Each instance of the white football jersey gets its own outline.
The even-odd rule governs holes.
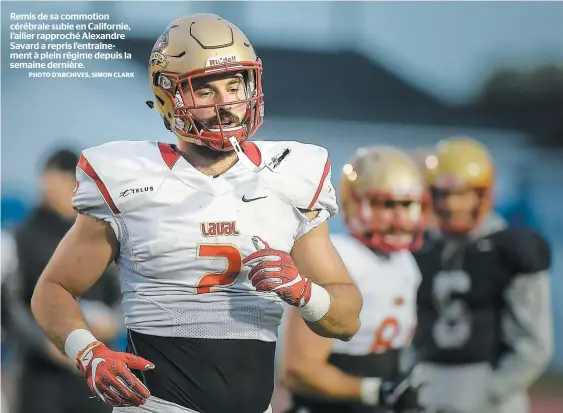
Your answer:
[[[363,296],[363,307],[360,314],[361,325],[357,334],[348,342],[333,340],[333,353],[353,355],[363,355],[373,353],[381,353],[391,349],[397,349],[408,347],[412,339],[416,325],[416,297],[421,278],[420,271],[412,254],[408,251],[400,251],[392,253],[389,257],[384,257],[377,254],[353,237],[348,235],[332,235],[332,242],[338,251],[350,274],[356,283]]]
[[[295,240],[336,213],[338,209],[331,181],[330,162],[326,148],[295,142],[248,142],[242,147],[252,162],[263,169],[253,172],[240,162],[218,177],[207,176],[192,166],[170,144],[144,141],[118,141],[83,150],[77,169],[77,183],[73,204],[78,211],[110,222],[120,244],[118,260],[126,325],[134,331],[157,336],[275,341],[283,309],[282,303],[275,293],[257,292],[247,277],[249,268],[242,265],[242,258],[256,251],[251,236],[259,236],[273,247],[290,253]],[[320,210],[318,217],[310,222],[300,209]]]

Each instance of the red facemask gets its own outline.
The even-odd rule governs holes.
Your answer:
[[[172,131],[181,136],[193,139],[198,143],[219,151],[230,151],[234,149],[228,139],[234,136],[241,145],[254,134],[263,123],[264,107],[261,78],[262,70],[262,65],[259,59],[255,62],[245,62],[227,63],[195,70],[183,74],[179,74],[163,72],[159,73],[157,81],[158,86],[174,104],[173,124],[169,126]],[[243,72],[245,78],[246,92],[246,98],[228,103],[204,105],[187,105],[186,93],[191,95],[191,101],[195,103],[195,96],[192,81],[205,76],[236,72]],[[245,105],[247,109],[244,116],[236,127],[226,128],[222,125],[228,112],[227,108],[238,105]],[[217,125],[217,130],[211,130],[192,115],[192,109],[214,108],[216,114],[216,118],[213,123]]]

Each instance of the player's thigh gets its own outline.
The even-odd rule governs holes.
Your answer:
[[[118,407],[114,408],[112,413],[198,413],[198,412],[176,404],[151,396],[144,405],[136,407]],[[264,413],[272,413],[271,405]]]

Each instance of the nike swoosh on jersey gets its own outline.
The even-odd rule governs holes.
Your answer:
[[[261,199],[267,198],[269,196],[265,196],[253,198],[246,198],[245,194],[244,196],[243,194],[242,201],[245,202],[250,202],[255,201]]]

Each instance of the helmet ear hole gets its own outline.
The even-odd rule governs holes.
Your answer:
[[[153,86],[158,86],[158,81],[160,73],[161,72],[155,71],[152,76],[152,82]]]
[[[166,117],[164,117],[162,118],[165,126],[167,130],[172,131],[172,129],[170,123]]]

